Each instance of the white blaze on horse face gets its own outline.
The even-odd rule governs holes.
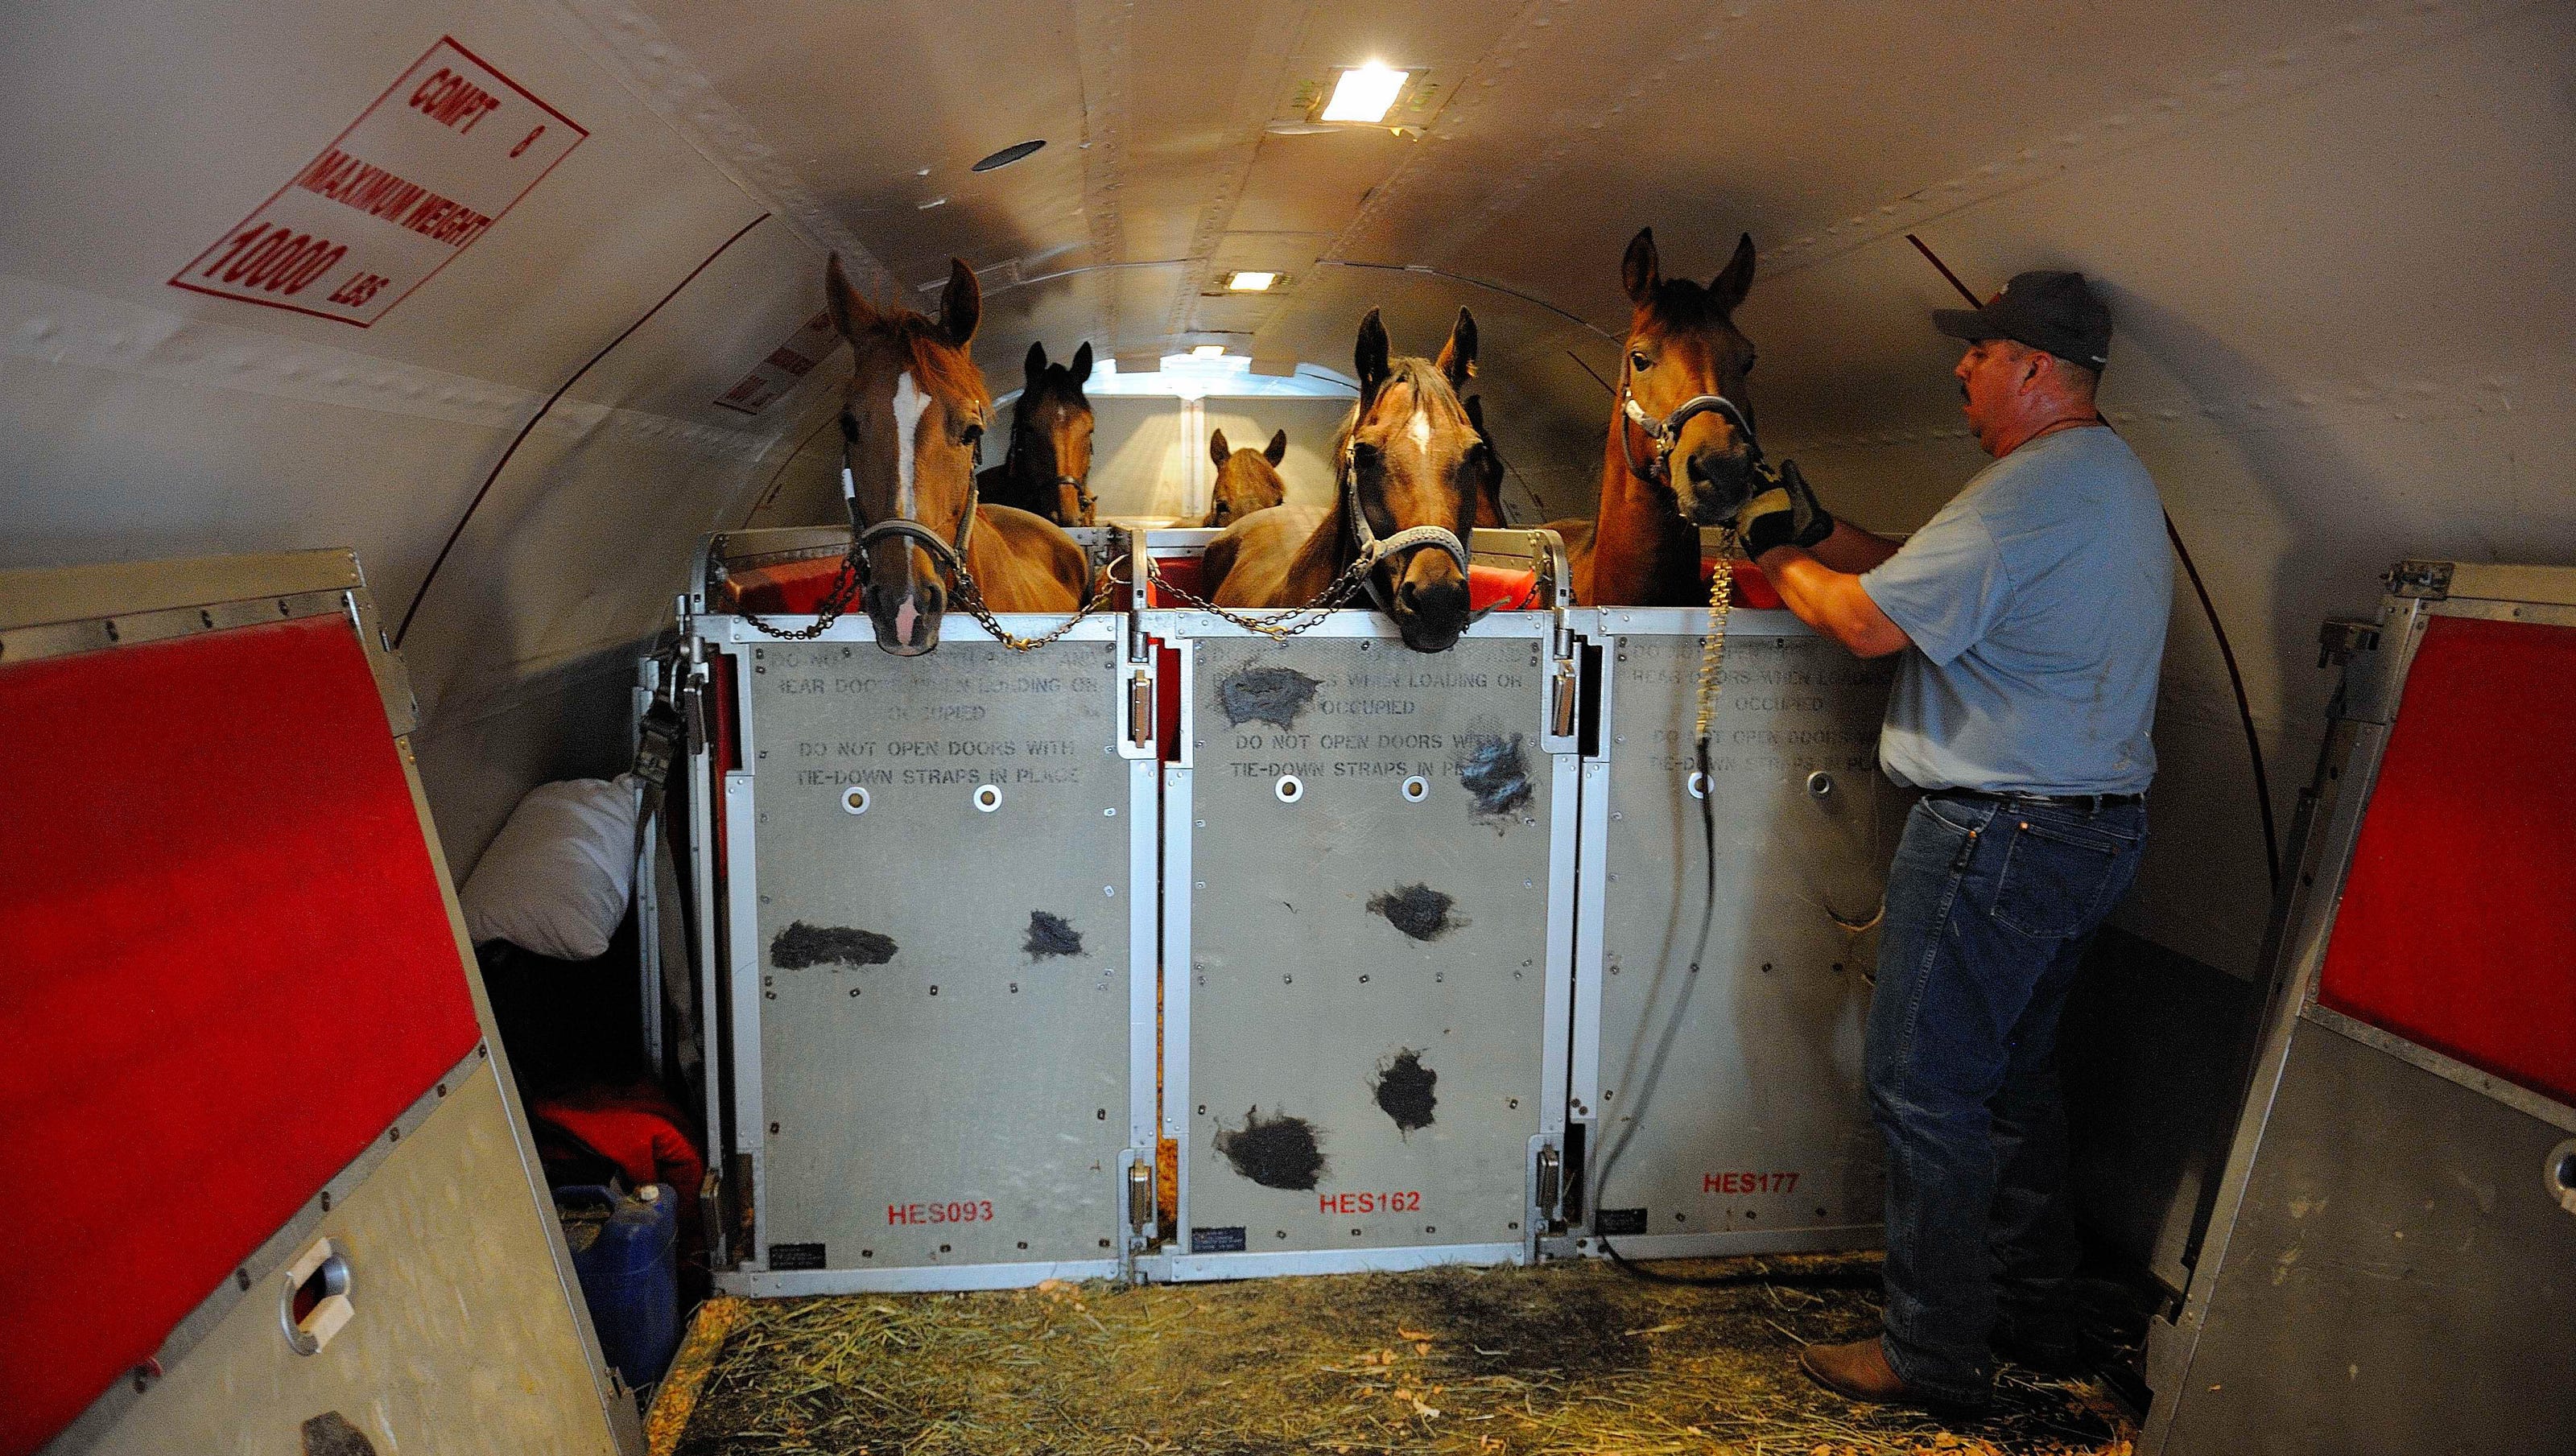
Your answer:
[[[1419,450],[1427,457],[1433,429],[1426,410],[1418,407],[1410,422],[1409,433]]]
[[[891,403],[896,429],[898,482],[897,513],[906,518],[916,518],[916,468],[915,451],[918,426],[931,401],[930,397],[918,388],[909,370],[900,373]]]

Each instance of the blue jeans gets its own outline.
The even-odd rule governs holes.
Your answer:
[[[1890,871],[1878,974],[1866,1032],[1865,1063],[1872,1108],[1887,1148],[1885,1352],[1906,1382],[1937,1396],[1977,1404],[1991,1391],[1990,1336],[1999,1311],[2061,1316],[2077,1253],[2071,1223],[2057,1197],[2066,1161],[2066,1124],[2053,1058],[2059,1017],[2087,944],[2134,877],[2146,835],[2145,810],[2136,804],[2070,808],[1933,793],[1913,807]]]

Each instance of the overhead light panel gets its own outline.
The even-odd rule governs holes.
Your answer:
[[[1245,270],[1233,272],[1226,281],[1227,290],[1239,292],[1260,292],[1268,290],[1278,281],[1279,275],[1273,271],[1258,271]]]
[[[1225,346],[1218,344],[1205,344],[1191,347],[1191,357],[1209,359],[1224,357],[1227,352]]]
[[[1322,121],[1374,125],[1382,122],[1410,79],[1410,73],[1375,60],[1339,71],[1332,93],[1318,119]]]

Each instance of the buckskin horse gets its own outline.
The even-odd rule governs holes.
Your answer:
[[[1746,382],[1756,351],[1730,318],[1752,284],[1757,256],[1749,233],[1742,236],[1728,265],[1705,287],[1690,279],[1663,279],[1650,227],[1630,241],[1623,263],[1622,280],[1633,306],[1605,450],[1596,518],[1548,523],[1565,539],[1576,600],[1582,604],[1667,606],[1704,604],[1697,522],[1721,500],[1738,498],[1757,461]]]
[[[1287,437],[1284,429],[1276,432],[1265,449],[1231,449],[1221,429],[1212,433],[1209,452],[1217,470],[1209,509],[1202,526],[1221,529],[1256,511],[1278,506],[1284,502],[1285,484],[1276,468],[1286,455]]]
[[[1091,346],[1087,340],[1079,346],[1069,366],[1049,363],[1042,343],[1032,343],[1024,363],[1024,387],[1014,407],[1011,434],[1004,461],[978,475],[979,492],[992,504],[1016,507],[1064,525],[1093,525],[1096,504],[1086,485],[1092,462],[1094,413],[1083,387],[1094,367]]]
[[[1435,653],[1452,647],[1470,619],[1466,536],[1472,525],[1489,447],[1469,419],[1458,394],[1472,372],[1477,333],[1472,315],[1463,307],[1436,363],[1414,357],[1390,357],[1389,340],[1376,308],[1360,324],[1355,352],[1360,397],[1335,439],[1336,496],[1328,509],[1279,507],[1246,516],[1210,543],[1202,567],[1216,605],[1228,607],[1299,607],[1314,601],[1354,572],[1376,604],[1394,619],[1408,648]]]
[[[826,289],[831,318],[854,352],[840,419],[860,597],[882,650],[908,657],[935,647],[943,611],[955,598],[961,561],[988,609],[997,612],[1069,612],[1079,609],[1092,574],[1082,548],[1057,525],[1023,510],[978,503],[974,460],[993,407],[984,379],[967,351],[981,311],[978,282],[963,260],[954,260],[936,321],[902,307],[879,309],[851,286],[835,255],[827,264]]]

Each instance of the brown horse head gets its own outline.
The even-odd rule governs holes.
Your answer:
[[[1217,471],[1210,507],[1202,525],[1219,529],[1250,513],[1282,504],[1286,486],[1276,467],[1284,459],[1288,440],[1284,429],[1276,432],[1265,449],[1231,449],[1221,429],[1212,433],[1209,450]]]
[[[1742,236],[1729,264],[1705,287],[1689,279],[1663,279],[1651,228],[1638,232],[1623,260],[1622,279],[1634,307],[1621,371],[1627,398],[1613,427],[1623,432],[1630,470],[1673,490],[1680,514],[1707,525],[1744,496],[1758,458],[1751,439],[1752,415],[1745,385],[1756,351],[1730,318],[1753,282],[1757,254],[1749,233]],[[1690,413],[1660,441],[1655,434],[1692,403],[1712,396],[1733,408],[1704,408]]]
[[[853,348],[853,376],[846,390],[841,418],[853,527],[872,537],[863,552],[863,603],[882,649],[906,657],[933,649],[952,587],[947,574],[962,557],[972,522],[977,445],[993,408],[984,380],[967,350],[981,310],[978,281],[963,261],[955,260],[936,321],[904,308],[879,309],[851,286],[835,255],[827,266],[826,286],[831,318]]]
[[[1069,366],[1049,363],[1042,343],[1032,343],[1025,362],[1024,387],[1015,407],[1008,460],[1024,499],[1046,502],[1048,508],[1041,512],[1062,525],[1091,525],[1094,519],[1094,503],[1086,482],[1092,463],[1094,414],[1083,388],[1094,366],[1091,345],[1086,341],[1079,346]]]
[[[1477,331],[1472,315],[1463,307],[1436,363],[1413,357],[1390,357],[1389,341],[1377,310],[1371,309],[1361,324],[1354,358],[1361,397],[1336,441],[1341,511],[1357,513],[1345,528],[1345,562],[1373,541],[1387,544],[1409,529],[1436,528],[1462,551],[1472,529],[1487,447],[1468,416],[1458,393],[1472,373]],[[1469,621],[1469,591],[1463,562],[1435,537],[1389,549],[1369,574],[1369,590],[1394,619],[1406,644],[1417,651],[1443,651],[1452,646]]]

